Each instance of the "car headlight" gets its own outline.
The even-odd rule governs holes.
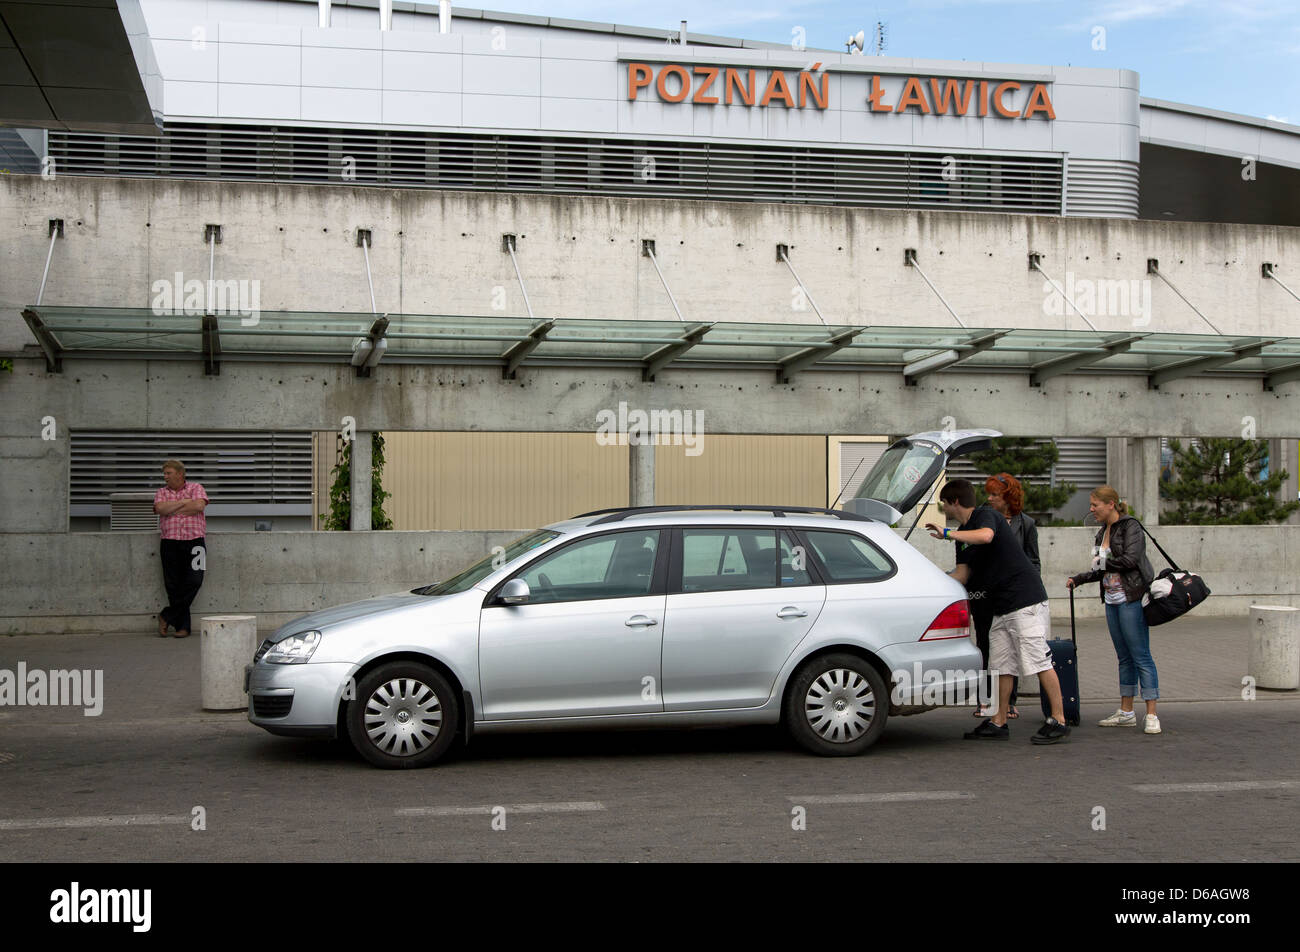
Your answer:
[[[313,630],[294,634],[271,646],[262,659],[265,663],[280,664],[292,664],[305,663],[309,660],[319,644],[322,636],[320,631]]]

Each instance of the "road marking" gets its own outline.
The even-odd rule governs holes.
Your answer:
[[[605,811],[604,803],[592,801],[572,802],[509,804],[457,807],[453,806],[441,806],[402,808],[395,811],[395,815],[421,817],[438,816],[491,815],[498,807],[502,808],[508,813],[564,813]]]
[[[122,826],[157,826],[177,824],[189,824],[191,818],[187,816],[147,815],[116,815],[29,819],[25,820],[0,820],[0,831],[14,830],[61,829],[96,828]]]
[[[1151,784],[1133,785],[1134,790],[1145,793],[1175,793],[1228,792],[1242,790],[1263,790],[1300,788],[1300,781],[1284,780],[1280,781],[1247,781]]]
[[[802,797],[787,797],[790,802],[802,804],[840,804],[951,800],[974,799],[974,794],[958,791],[919,791],[917,792],[900,792],[865,794],[817,795]]]

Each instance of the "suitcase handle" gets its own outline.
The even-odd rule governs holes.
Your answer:
[[[1074,586],[1068,587],[1070,610],[1071,632],[1071,641],[1077,646],[1075,619]]]

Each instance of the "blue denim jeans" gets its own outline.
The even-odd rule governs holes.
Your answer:
[[[1142,700],[1156,700],[1159,696],[1157,671],[1149,647],[1149,628],[1144,616],[1141,600],[1105,605],[1108,628],[1118,657],[1120,693],[1122,697],[1137,696],[1140,682]]]

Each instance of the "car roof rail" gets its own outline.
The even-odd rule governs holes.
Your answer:
[[[865,522],[876,522],[868,516],[842,510],[820,508],[816,507],[714,504],[710,505],[669,505],[613,508],[598,510],[581,514],[571,518],[602,517],[591,523],[592,526],[621,521],[629,517],[648,514],[687,511],[748,511],[768,513],[781,518],[788,513],[829,515],[843,520]]]

